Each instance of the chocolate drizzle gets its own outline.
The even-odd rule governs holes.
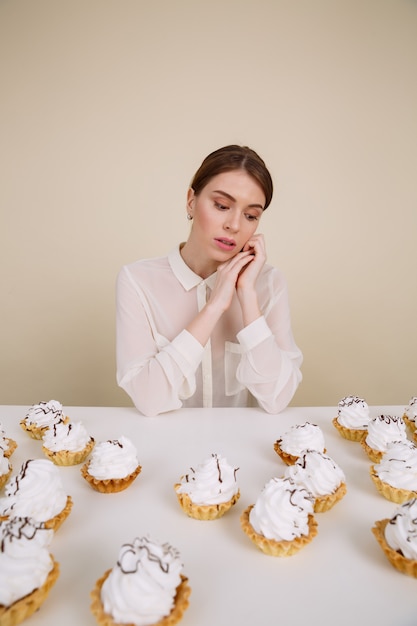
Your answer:
[[[152,550],[151,541],[147,537],[142,538],[137,538],[130,544],[123,544],[121,551],[121,555],[117,563],[123,574],[133,574],[138,572],[140,563],[146,554],[148,560],[158,564],[163,573],[168,574],[170,567],[170,560],[174,560],[179,558],[179,553],[170,544],[166,543],[162,544],[163,554],[171,557],[169,560],[165,561]]]
[[[347,396],[340,401],[339,404],[340,407],[349,407],[355,404],[364,403],[364,399],[361,398],[357,396]]]
[[[0,552],[5,552],[7,543],[11,543],[15,540],[27,539],[25,540],[33,540],[39,530],[46,530],[44,522],[35,522],[32,518],[26,517],[23,518],[15,517],[10,520],[2,522],[2,536],[0,546]]]

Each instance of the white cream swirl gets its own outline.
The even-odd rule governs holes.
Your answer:
[[[116,478],[123,478],[134,472],[139,464],[137,455],[137,451],[131,440],[121,435],[118,439],[97,443],[91,454],[88,467],[88,473],[98,479],[102,480]]]
[[[304,424],[298,424],[293,426],[286,432],[282,436],[279,440],[280,446],[283,451],[294,456],[298,456],[305,450],[309,449],[324,452],[325,446],[325,442],[323,433],[319,426],[306,421]]]
[[[53,562],[48,548],[53,536],[53,531],[45,528],[43,524],[37,523],[27,518],[20,518],[16,517],[0,523],[0,605],[8,606],[43,585],[49,573],[53,566]]]
[[[415,396],[410,399],[410,401],[408,405],[404,410],[404,414],[409,420],[413,422],[417,425],[417,397]]]
[[[385,528],[385,538],[389,546],[393,549],[403,554],[404,557],[408,559],[417,560],[417,499],[413,498],[399,506]]]
[[[202,464],[198,465],[196,469],[190,468],[190,473],[181,477],[180,484],[176,489],[177,493],[184,493],[188,495],[194,504],[208,505],[215,504],[220,504],[229,501],[238,493],[239,489],[236,478],[236,473],[239,468],[234,468],[228,463],[226,459],[216,454],[212,454],[210,458],[206,459]]]
[[[376,451],[385,452],[388,443],[394,441],[404,441],[407,439],[406,426],[403,418],[399,416],[383,415],[379,415],[369,420],[367,436],[365,440],[369,447]]]
[[[366,430],[367,427],[370,420],[370,410],[368,405],[365,400],[356,396],[345,396],[338,404],[338,410],[337,421],[343,426],[350,429],[359,430]]]
[[[273,478],[267,482],[250,512],[249,521],[255,531],[267,538],[279,541],[290,541],[300,536],[309,534],[308,520],[313,511],[314,497],[304,488],[294,483],[290,477]]]
[[[29,410],[24,419],[28,424],[32,424],[39,428],[45,428],[50,426],[50,425],[58,422],[64,418],[62,404],[54,399],[47,402],[41,402],[32,406]]]
[[[380,462],[374,465],[374,471],[382,481],[391,485],[391,486],[417,492],[417,446],[409,440],[397,441],[388,443],[385,451]]]
[[[101,595],[104,611],[113,617],[114,622],[122,624],[135,624],[135,626],[148,626],[157,622],[170,613],[173,607],[177,588],[181,581],[181,572],[183,567],[178,551],[167,543],[159,544],[147,538],[136,538],[133,543],[123,545],[120,551],[117,564],[112,570],[102,586]]]
[[[58,468],[53,462],[46,459],[27,460],[22,466],[20,472],[6,483],[5,490],[5,497],[0,498],[0,515],[23,517],[30,517],[39,522],[43,522],[51,519],[65,508],[67,500],[67,496],[64,490],[60,473]]]
[[[315,450],[307,450],[299,457],[293,466],[288,466],[284,474],[292,479],[295,483],[304,487],[315,497],[318,497],[334,493],[339,486],[346,481],[345,474],[330,456]]]
[[[72,421],[67,423],[62,422],[55,424],[46,430],[43,436],[43,445],[49,450],[53,452],[64,451],[75,452],[83,450],[89,443],[92,438],[91,438],[81,421],[76,422]]]

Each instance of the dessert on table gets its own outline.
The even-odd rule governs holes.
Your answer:
[[[392,566],[402,573],[417,578],[417,499],[414,498],[399,505],[395,511],[392,517],[377,521],[372,529],[372,531],[385,554]]]
[[[317,523],[314,517],[314,498],[305,488],[297,484],[289,477],[270,479],[265,485],[254,505],[250,505],[243,512],[240,519],[242,528],[245,533],[258,548],[266,554],[280,557],[284,557],[293,555],[310,543],[317,534]]]
[[[388,443],[380,461],[370,467],[370,475],[378,491],[387,499],[398,504],[402,503],[417,496],[417,446],[412,442],[407,439],[403,441],[396,441]]]
[[[11,475],[12,471],[12,466],[9,458],[4,453],[3,449],[0,448],[0,489],[4,487]]]
[[[371,461],[378,463],[381,459],[383,454],[386,450],[389,442],[398,441],[405,441],[407,437],[405,422],[401,416],[394,416],[381,414],[373,418],[369,421],[367,433],[360,442]]]
[[[14,517],[31,518],[35,521],[45,523],[46,527],[56,531],[70,514],[72,507],[72,498],[65,492],[59,470],[52,462],[46,459],[32,459],[23,463],[20,472],[9,479],[4,488],[5,496],[0,499],[0,519],[6,519]]]
[[[87,462],[81,467],[81,474],[94,489],[102,493],[112,493],[121,491],[129,487],[141,471],[141,466],[138,460],[137,451],[131,440],[124,436],[120,436],[118,439],[101,442],[96,444]]]
[[[309,493],[314,497],[314,512],[316,513],[328,511],[338,502],[343,498],[347,491],[345,474],[338,464],[327,454],[314,450],[305,450],[297,460],[294,465],[288,466],[284,474],[292,479],[295,483],[306,488]]]
[[[174,485],[179,503],[188,516],[201,520],[214,520],[224,515],[239,499],[240,493],[236,477],[238,469],[231,466],[226,459],[217,454],[213,454],[194,469],[190,468],[189,473],[181,477],[179,482]]]
[[[23,621],[40,608],[59,576],[59,566],[50,552],[49,547],[54,534],[53,530],[49,529],[42,523],[29,518],[14,517],[9,520],[0,521],[0,626],[15,626]]]
[[[0,424],[0,454],[2,451],[5,456],[9,458],[13,453],[17,447],[17,442],[13,439],[6,436],[6,433],[1,423]]]
[[[34,439],[42,439],[43,435],[48,428],[55,424],[68,421],[68,417],[64,413],[62,404],[59,401],[51,400],[47,402],[43,401],[31,406],[24,418],[20,422],[21,427]]]
[[[168,543],[158,543],[147,537],[139,537],[121,547],[116,564],[99,578],[91,594],[92,601],[91,610],[100,626],[117,626],[124,624],[139,626],[172,626],[180,620],[188,606],[191,590],[187,578],[182,574],[183,566],[179,552]]]
[[[337,415],[332,421],[333,424],[343,438],[353,441],[360,441],[366,435],[368,426],[370,419],[370,410],[368,405],[365,400],[357,396],[345,396],[339,401]]]
[[[294,464],[303,451],[308,449],[313,450],[317,450],[321,452],[326,452],[324,436],[320,427],[307,421],[302,424],[296,424],[291,427],[278,439],[274,442],[274,448],[276,452],[284,462],[288,465]]]
[[[42,450],[47,457],[57,465],[65,466],[76,465],[84,462],[94,448],[95,442],[94,438],[90,436],[81,421],[69,421],[57,423],[50,427],[44,432],[42,440],[43,441]]]

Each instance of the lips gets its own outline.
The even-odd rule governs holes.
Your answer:
[[[214,240],[218,247],[219,247],[225,250],[231,250],[235,248],[236,244],[236,243],[233,239],[223,238],[215,238]]]

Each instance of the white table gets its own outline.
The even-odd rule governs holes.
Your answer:
[[[399,573],[387,561],[371,531],[374,520],[391,516],[396,506],[378,494],[369,476],[370,463],[360,445],[342,439],[331,423],[335,407],[291,408],[274,417],[256,409],[186,409],[155,418],[143,418],[132,408],[64,407],[71,419],[82,421],[96,441],[128,436],[135,443],[143,469],[133,485],[122,493],[105,495],[95,492],[80,476],[80,466],[60,468],[64,484],[74,501],[72,512],[53,538],[51,550],[60,564],[61,574],[41,610],[26,622],[30,626],[93,626],[96,622],[90,612],[90,592],[97,578],[116,561],[120,546],[138,536],[150,535],[154,539],[169,542],[180,551],[192,590],[190,604],[180,626],[275,626],[280,623],[290,626],[314,624],[345,626],[357,625],[412,626],[417,625],[417,580]],[[273,449],[273,442],[292,425],[307,421],[318,424],[323,429],[328,454],[343,468],[347,479],[347,495],[330,511],[317,515],[318,534],[309,545],[293,556],[285,558],[266,556],[254,546],[240,528],[239,516],[245,507],[254,502],[267,480],[283,474],[285,467]],[[207,458],[212,453],[220,453],[233,465],[240,468],[237,475],[242,496],[234,508],[219,520],[203,522],[188,518],[179,507],[173,485],[181,475]],[[19,443],[12,457],[14,474],[28,458],[43,458],[40,442],[31,439],[18,425],[28,406],[2,406],[0,410],[0,420],[7,435]],[[371,414],[402,414],[404,407],[371,407]]]

